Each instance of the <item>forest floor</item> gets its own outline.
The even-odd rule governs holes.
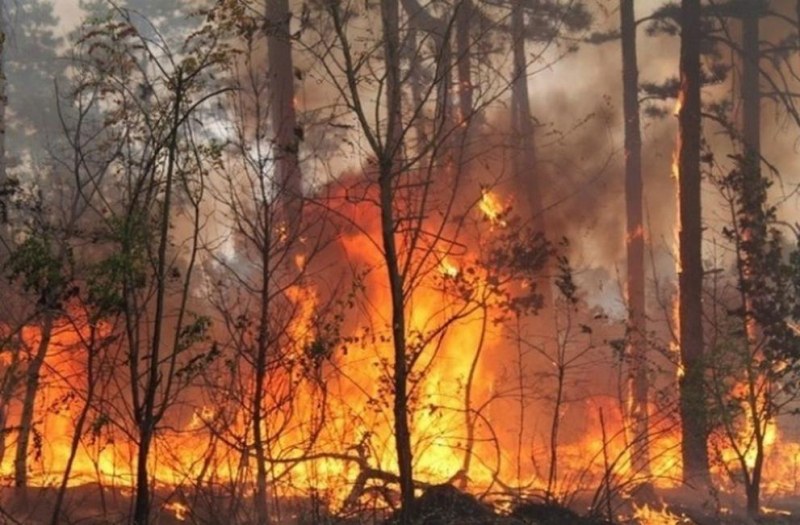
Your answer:
[[[413,521],[414,525],[608,525],[612,523],[602,517],[588,517],[566,508],[535,502],[521,503],[510,514],[497,512],[494,508],[449,485],[430,487],[419,497]],[[640,519],[615,519],[614,524],[625,525],[800,525],[800,497],[769,500],[769,510],[756,520],[746,518],[743,507],[731,498],[719,498],[712,504],[682,490],[653,493],[656,499],[647,503],[652,513]],[[190,496],[163,487],[156,490],[152,521],[153,525],[233,525],[232,515],[248,516],[248,502],[240,502],[237,508],[232,508],[230,499],[220,495],[210,496],[206,494]],[[68,488],[59,524],[104,525],[121,525],[127,523],[132,501],[130,490],[89,485]],[[52,511],[56,488],[29,488],[23,492],[13,488],[0,489],[0,525],[48,525],[52,523]],[[398,520],[392,516],[382,516],[378,513],[357,513],[345,518],[331,515],[306,499],[296,498],[280,502],[280,515],[272,515],[272,525],[396,525]],[[633,502],[616,504],[622,515],[631,513]]]

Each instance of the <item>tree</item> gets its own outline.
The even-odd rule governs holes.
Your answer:
[[[69,278],[63,271],[66,265],[69,254],[69,247],[63,238],[55,237],[47,224],[41,224],[41,229],[32,232],[31,236],[13,253],[8,262],[8,267],[12,278],[22,277],[24,290],[35,294],[39,299],[36,309],[36,317],[42,321],[38,338],[24,344],[34,346],[28,349],[28,363],[24,373],[24,391],[14,463],[14,484],[17,488],[20,501],[24,503],[28,478],[28,459],[30,455],[30,439],[33,432],[35,402],[38,392],[42,366],[48,351],[55,326],[56,319],[61,309]]]
[[[71,242],[82,211],[74,202],[57,212],[44,204],[59,187],[65,188],[65,172],[42,151],[49,145],[54,148],[62,144],[51,136],[58,128],[58,118],[51,81],[62,78],[63,67],[54,60],[58,40],[53,34],[56,23],[50,4],[34,1],[25,4],[3,3],[0,15],[2,45],[0,49],[0,184],[0,217],[5,224],[0,239],[5,254],[4,267],[12,281],[18,278],[21,285],[15,290],[11,284],[4,292],[10,310],[22,312],[25,320],[8,334],[15,343],[3,347],[11,354],[11,365],[6,369],[0,423],[4,441],[9,430],[6,410],[18,386],[22,386],[22,406],[17,432],[17,445],[14,461],[14,485],[23,490],[27,485],[32,436],[36,431],[35,411],[42,370],[54,328],[71,281]],[[34,342],[20,336],[25,324],[39,324],[39,338]],[[51,184],[37,189],[44,179]],[[16,20],[12,28],[7,24],[10,18]],[[20,352],[27,353],[27,359],[20,359]]]
[[[200,144],[201,130],[196,129],[195,117],[207,102],[226,90],[213,84],[213,75],[227,60],[226,49],[208,25],[200,28],[184,40],[181,54],[172,53],[166,41],[152,42],[141,35],[126,10],[116,9],[112,18],[96,19],[84,26],[78,48],[84,73],[78,76],[77,92],[98,93],[101,98],[99,128],[75,126],[73,148],[80,148],[79,158],[93,159],[85,166],[106,165],[109,169],[91,174],[92,191],[82,194],[86,206],[94,211],[99,223],[93,237],[103,242],[103,255],[93,263],[93,282],[89,299],[102,308],[106,317],[118,316],[125,340],[124,359],[129,381],[121,383],[120,398],[129,404],[127,412],[120,407],[108,407],[110,412],[119,414],[118,424],[126,428],[131,419],[136,446],[136,479],[132,522],[138,525],[149,523],[151,505],[149,460],[162,420],[202,363],[214,357],[215,349],[207,346],[208,317],[191,306],[190,299],[200,246],[201,203],[214,149]],[[188,215],[188,232],[179,237],[174,228],[179,208]]]
[[[530,212],[535,225],[541,231],[545,231],[543,212],[542,190],[535,155],[535,141],[533,121],[530,108],[530,100],[528,88],[528,59],[525,49],[526,38],[525,7],[524,2],[514,2],[511,8],[511,28],[514,69],[512,85],[512,127],[515,139],[512,152],[514,178],[519,186],[525,190]]]
[[[265,25],[267,35],[268,61],[270,84],[270,107],[272,130],[275,136],[276,161],[280,192],[287,208],[286,223],[290,226],[298,220],[301,197],[301,174],[299,164],[299,146],[303,136],[302,128],[298,126],[295,107],[295,95],[294,84],[295,72],[292,55],[292,37],[290,27],[292,17],[288,0],[266,0]]]
[[[639,89],[636,38],[636,23],[633,0],[621,0],[620,4],[623,77],[623,104],[625,135],[625,183],[627,270],[628,329],[629,347],[627,351],[630,361],[628,384],[631,422],[633,426],[634,444],[632,451],[634,470],[645,471],[649,468],[649,455],[647,439],[648,429],[648,377],[647,362],[645,272],[644,268],[645,242],[642,203],[642,148],[639,111]]]
[[[713,6],[712,13],[721,29],[718,40],[733,49],[741,71],[741,82],[733,96],[741,101],[741,119],[738,123],[726,122],[724,113],[717,118],[728,124],[727,130],[740,152],[732,156],[734,163],[726,175],[713,178],[729,209],[729,222],[723,229],[723,236],[732,246],[735,255],[732,297],[719,298],[725,313],[715,331],[720,339],[712,348],[714,355],[711,386],[717,436],[725,444],[727,454],[717,446],[718,459],[731,477],[744,484],[747,514],[755,518],[760,512],[761,489],[770,431],[778,416],[794,398],[795,391],[780,387],[795,374],[797,344],[796,333],[786,325],[794,320],[796,295],[790,281],[796,259],[796,247],[789,247],[778,217],[778,207],[770,202],[769,190],[772,181],[762,170],[761,129],[762,81],[770,83],[779,106],[791,113],[792,108],[762,65],[762,58],[772,52],[768,44],[761,48],[760,23],[766,17],[782,18],[770,9],[770,2],[727,2]],[[727,26],[728,19],[736,20],[742,29],[739,40],[732,38]],[[779,59],[771,61],[778,71],[784,68]]]
[[[558,43],[563,36],[585,30],[591,24],[591,16],[583,2],[562,2],[558,0],[529,0],[510,3],[510,33],[513,68],[511,83],[512,169],[515,183],[524,191],[531,218],[536,228],[546,233],[543,204],[542,169],[536,158],[535,119],[531,111],[529,87],[529,63],[542,57],[536,55],[532,60],[526,51],[526,42],[532,41],[543,44],[546,49],[551,43]],[[567,45],[566,53],[575,51],[574,45]],[[544,291],[549,298],[550,291]]]
[[[3,216],[7,216],[7,204],[6,199],[7,195],[6,152],[6,115],[7,97],[5,65],[7,53],[5,49],[6,45],[6,31],[5,14],[4,9],[0,9],[0,190],[2,190],[2,201],[0,201],[0,210]]]
[[[441,60],[450,39],[459,7],[447,9],[434,27],[416,27],[417,37],[434,42],[432,53],[434,68],[419,90],[423,98],[410,106],[405,102],[402,82],[405,76],[401,53],[411,33],[411,26],[401,26],[400,6],[398,0],[383,0],[374,15],[380,18],[380,33],[367,40],[353,40],[351,32],[372,15],[370,11],[328,3],[317,21],[316,34],[320,36],[317,58],[335,53],[337,60],[326,60],[326,80],[333,85],[342,102],[354,115],[359,134],[368,145],[364,154],[371,159],[354,181],[346,178],[341,184],[346,195],[364,195],[356,199],[360,212],[353,215],[337,212],[351,221],[350,226],[364,233],[369,244],[379,248],[384,283],[388,290],[386,341],[392,346],[385,379],[391,398],[391,415],[402,506],[402,519],[407,524],[413,515],[414,485],[411,405],[427,365],[425,359],[435,359],[438,344],[454,321],[464,314],[463,308],[434,319],[422,326],[412,325],[410,311],[414,296],[439,272],[441,261],[459,245],[454,238],[461,233],[464,217],[456,211],[462,207],[458,194],[469,189],[461,185],[465,175],[459,170],[448,170],[442,161],[458,126],[448,108],[451,93],[442,86],[452,86],[453,60]],[[409,130],[418,129],[423,124],[428,135],[423,143],[409,144]],[[359,215],[374,212],[379,219],[375,231],[360,222]],[[381,98],[374,98],[368,86],[377,83]],[[480,108],[472,108],[471,114],[462,116],[466,123]],[[331,27],[333,37],[326,36],[325,26]],[[467,201],[473,207],[477,204],[474,196]]]
[[[386,71],[386,134],[383,144],[375,143],[379,169],[378,173],[382,242],[391,297],[392,324],[392,338],[394,349],[394,405],[393,409],[396,447],[401,490],[402,512],[401,523],[408,524],[414,505],[414,493],[411,438],[408,416],[408,365],[407,361],[404,280],[399,260],[395,234],[396,229],[394,185],[399,172],[403,138],[399,54],[400,46],[399,5],[397,0],[382,0],[380,13],[383,33],[382,41]]]
[[[683,482],[707,485],[710,481],[707,442],[708,430],[704,390],[703,304],[702,297],[703,280],[701,190],[701,72],[700,68],[701,12],[699,0],[681,0],[681,34],[678,156],[677,160],[678,172],[680,266],[679,277],[679,332],[682,375],[679,380],[682,438]]]

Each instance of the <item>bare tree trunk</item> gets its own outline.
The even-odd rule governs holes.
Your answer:
[[[435,40],[437,43],[436,55],[438,75],[435,122],[441,123],[441,129],[446,133],[453,129],[456,124],[452,101],[453,97],[452,69],[453,63],[452,43],[450,38],[449,31],[444,34],[435,34]],[[445,152],[452,153],[452,157],[458,156],[448,147]],[[446,28],[441,28],[442,31],[446,31]]]
[[[259,328],[259,334],[255,367],[255,378],[252,419],[254,444],[256,463],[256,489],[254,493],[254,502],[257,525],[266,525],[270,522],[267,501],[268,493],[266,459],[266,451],[263,433],[264,414],[263,416],[264,390],[266,386],[268,348],[269,344],[269,329],[270,295],[269,290],[271,257],[270,251],[272,219],[269,206],[264,204],[264,246],[262,254],[262,283]]]
[[[291,228],[298,224],[301,202],[301,174],[299,164],[299,145],[302,134],[297,122],[295,103],[294,73],[290,27],[291,15],[288,0],[268,0],[266,4],[265,17],[267,34],[270,106],[272,131],[275,135],[275,148],[277,171],[277,188],[279,198],[285,203],[287,226]]]
[[[470,37],[473,9],[472,0],[461,0],[457,7],[456,24],[457,76],[459,85],[458,94],[459,109],[458,122],[460,126],[467,126],[473,106],[473,90],[471,70],[472,58]]]
[[[707,419],[704,390],[704,351],[702,313],[702,287],[703,281],[702,244],[701,181],[700,155],[701,151],[701,113],[700,26],[701,15],[700,0],[682,0],[681,13],[680,95],[678,167],[679,171],[680,262],[679,283],[679,325],[680,348],[683,373],[679,381],[682,434],[683,483],[710,484],[707,444]]]
[[[531,225],[537,233],[546,234],[546,228],[541,187],[541,173],[538,167],[535,146],[535,133],[529,99],[525,30],[525,17],[524,2],[514,2],[511,9],[511,28],[514,70],[511,89],[512,104],[511,105],[513,138],[512,143],[512,175],[516,188],[524,194],[528,206]],[[544,308],[555,307],[551,283],[547,276],[548,266],[544,270],[545,276],[536,282],[537,291],[541,294]]]
[[[525,30],[525,19],[524,2],[514,2],[511,11],[511,26],[514,70],[512,82],[512,130],[515,135],[513,142],[513,159],[512,166],[514,179],[520,190],[525,192],[534,227],[543,233],[545,228],[542,205],[542,198],[535,149],[535,132],[532,119],[529,98]]]
[[[6,147],[6,111],[8,99],[7,94],[6,57],[6,47],[7,42],[6,29],[5,10],[1,1],[0,4],[0,225],[8,220],[8,206],[12,189],[7,176]],[[0,228],[0,243],[5,244],[7,241],[7,232],[4,228]]]
[[[383,43],[386,66],[386,111],[387,125],[382,157],[379,161],[379,181],[381,216],[382,242],[390,287],[392,314],[392,332],[394,352],[393,374],[394,392],[393,415],[402,504],[401,523],[408,524],[413,511],[414,497],[410,427],[408,417],[408,367],[406,351],[406,330],[404,284],[399,262],[395,235],[394,198],[393,186],[402,145],[401,98],[399,51],[399,0],[381,0],[381,12],[383,31]]]
[[[759,12],[742,12],[742,79],[741,83],[743,159],[742,198],[745,216],[742,232],[742,240],[747,243],[766,233],[759,230],[759,225],[763,225],[761,178],[761,165],[760,129],[761,125],[759,72]],[[756,330],[755,321],[752,316],[753,308],[750,291],[745,289],[746,333],[751,347],[756,344]],[[750,256],[745,256],[744,265],[744,280],[749,281],[753,276],[754,268]]]
[[[766,237],[762,200],[764,196],[762,186],[761,161],[760,60],[759,37],[760,13],[744,11],[742,18],[742,74],[741,91],[743,111],[742,118],[743,160],[742,199],[745,215],[741,234],[743,243],[756,243],[745,251],[742,269],[742,290],[745,314],[745,331],[750,359],[755,361],[761,358],[758,354],[758,327],[754,316],[753,291],[754,272],[758,271],[751,258],[759,255],[753,252]],[[753,426],[756,455],[752,470],[746,481],[747,514],[754,518],[760,514],[760,488],[764,458],[764,433],[761,428],[765,420],[759,415],[760,395],[756,385],[758,380],[750,362],[748,366],[748,380],[750,387],[748,403]],[[767,398],[764,402],[772,402]]]
[[[760,85],[760,77],[759,60],[760,54],[759,43],[760,35],[759,26],[760,18],[756,12],[749,16],[746,12],[742,18],[742,45],[743,55],[741,88],[742,92],[743,110],[742,133],[749,169],[755,170],[752,178],[760,174],[760,156],[761,152],[760,141],[761,136]]]
[[[763,472],[764,456],[764,438],[763,434],[756,437],[755,443],[756,447],[756,458],[748,481],[745,486],[746,492],[746,508],[748,516],[752,518],[759,516],[761,512],[760,503],[761,484]]]
[[[649,473],[648,416],[648,397],[649,393],[647,367],[646,314],[643,207],[642,154],[638,91],[638,70],[634,0],[620,0],[623,79],[623,104],[625,128],[625,177],[627,268],[628,344],[629,371],[628,378],[629,407],[628,414],[633,425],[632,448],[634,472],[641,474]]]
[[[456,35],[455,41],[456,47],[456,69],[458,90],[457,111],[455,122],[457,127],[454,140],[456,146],[455,156],[457,169],[469,172],[470,151],[473,135],[472,130],[476,124],[474,104],[474,88],[472,82],[472,49],[471,34],[472,20],[476,11],[471,0],[461,0],[456,7],[455,23]]]
[[[6,165],[6,117],[7,95],[6,58],[6,43],[5,14],[0,3],[0,190],[4,190],[7,182]]]
[[[550,439],[549,446],[550,457],[547,487],[544,499],[548,502],[555,502],[558,498],[556,493],[558,473],[558,451],[560,424],[562,417],[561,409],[564,402],[566,369],[564,362],[560,354],[557,366],[557,373],[556,380],[557,384],[550,430]]]
[[[32,431],[35,408],[35,403],[39,387],[40,371],[46,357],[52,335],[54,314],[49,310],[45,312],[40,339],[37,349],[27,367],[24,400],[20,420],[19,433],[14,464],[14,483],[17,488],[23,489],[27,488],[28,463],[30,436]],[[24,490],[20,493],[24,495]]]

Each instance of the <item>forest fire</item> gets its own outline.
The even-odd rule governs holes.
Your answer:
[[[0,394],[0,522],[40,524],[78,523],[292,525],[347,523],[398,525],[638,525],[800,523],[800,424],[800,235],[791,175],[800,120],[796,102],[799,13],[789,2],[621,1],[611,7],[584,1],[393,0],[354,2],[136,0],[74,4],[77,20],[61,26],[46,0],[29,0],[0,22]],[[12,28],[33,59],[3,45]],[[780,116],[780,126],[761,117],[765,106]]]
[[[620,487],[640,478],[633,465],[620,401],[603,395],[586,398],[580,409],[585,417],[576,437],[557,444],[560,476],[554,486],[548,486],[547,467],[524,457],[547,446],[545,436],[530,435],[530,452],[514,450],[518,429],[504,425],[505,417],[486,413],[483,425],[469,438],[464,432],[464,400],[468,388],[471,408],[496,403],[500,413],[518,412],[523,419],[530,410],[515,407],[518,401],[501,399],[498,384],[508,380],[504,366],[495,364],[514,358],[507,354],[508,335],[485,325],[485,319],[503,315],[501,305],[464,309],[446,282],[475,278],[471,295],[484,296],[487,284],[478,271],[459,268],[451,257],[443,258],[409,300],[414,304],[408,330],[416,338],[409,343],[423,349],[417,358],[426,363],[426,374],[415,384],[413,428],[417,478],[433,485],[464,477],[473,491],[488,491],[501,479],[513,480],[528,493],[545,492],[559,498],[600,487],[609,474]],[[325,407],[320,406],[319,384],[301,385],[314,361],[329,352],[319,335],[320,296],[310,284],[285,287],[286,307],[294,310],[287,328],[287,359],[298,365],[274,373],[268,403],[277,411],[275,423],[282,428],[271,444],[275,465],[276,488],[284,498],[322,492],[333,509],[355,504],[353,487],[358,485],[367,465],[382,477],[394,476],[393,428],[382,407],[386,387],[385,368],[392,357],[389,341],[370,332],[376,328],[359,327],[356,315],[345,317],[343,329],[351,330],[351,348],[335,359],[335,368],[315,372],[325,386]],[[151,456],[151,474],[157,486],[176,487],[191,479],[207,479],[219,483],[234,483],[241,475],[241,452],[234,443],[247,437],[251,420],[247,407],[232,401],[192,406],[159,434],[158,444]],[[70,454],[71,428],[82,401],[69,395],[85,367],[86,321],[65,320],[55,324],[35,410],[43,445],[30,467],[30,486],[50,486],[64,473]],[[97,483],[113,487],[129,487],[135,476],[135,452],[118,431],[97,427],[96,434],[83,441],[70,468],[70,484]],[[674,488],[680,484],[680,434],[670,416],[653,422],[650,440],[651,453],[650,478],[657,488]],[[352,209],[365,231],[338,240],[349,264],[360,263],[365,267],[379,267],[382,255],[369,240],[380,223],[363,210]],[[800,445],[776,446],[779,430],[771,423],[765,443],[768,451],[777,448],[792,457],[778,456],[771,462],[778,470],[767,475],[767,490],[777,493],[787,490],[792,494],[799,473],[786,471],[800,459]],[[370,272],[359,285],[366,291],[365,308],[374,309],[367,318],[388,318],[391,304],[379,272]],[[489,218],[489,227],[478,220],[477,228],[487,230],[500,224],[500,196],[484,191],[475,216]],[[729,445],[719,442],[720,467],[714,470],[720,486],[735,490],[728,482],[725,468],[737,459]],[[672,523],[673,513],[644,506],[636,509],[633,516],[645,523]],[[42,339],[35,326],[21,331],[22,345],[36,349]],[[191,510],[183,503],[172,501],[164,506],[182,522]],[[448,329],[425,342],[431,325],[451,323]],[[15,466],[7,454],[1,469],[10,478]],[[294,398],[289,415],[281,405],[289,394]],[[479,458],[466,473],[467,455]],[[468,269],[473,254],[458,256]],[[316,442],[304,449],[309,434],[317,434]],[[751,432],[742,428],[741,440],[747,440]],[[751,447],[746,459],[751,467],[754,459]],[[535,411],[550,411],[545,402]],[[650,412],[657,415],[661,409],[652,405]],[[484,362],[480,355],[494,356]],[[252,381],[245,390],[252,393]]]

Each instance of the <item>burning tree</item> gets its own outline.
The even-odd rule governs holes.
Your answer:
[[[686,482],[710,483],[706,440],[708,433],[703,382],[704,372],[703,356],[702,295],[703,269],[701,251],[702,241],[701,186],[701,101],[700,97],[701,83],[700,57],[701,13],[699,0],[683,0],[681,6],[681,75],[679,101],[678,179],[679,183],[680,223],[679,321],[682,376],[680,380],[681,396],[681,416],[683,435],[683,458],[684,478]]]
[[[479,201],[469,198],[469,178],[452,140],[486,102],[491,100],[506,86],[492,86],[479,96],[473,88],[470,95],[476,105],[454,119],[449,106],[451,78],[456,68],[448,50],[463,2],[436,9],[436,18],[424,24],[412,25],[420,12],[416,7],[408,13],[408,25],[403,25],[399,1],[383,1],[378,12],[335,4],[326,5],[317,16],[314,36],[319,39],[311,49],[336,58],[323,61],[325,79],[336,91],[340,104],[352,111],[359,134],[367,145],[365,154],[371,157],[358,180],[346,179],[343,189],[345,208],[349,210],[348,200],[364,212],[338,212],[345,217],[359,217],[375,205],[380,221],[367,223],[353,221],[352,226],[364,236],[363,240],[379,249],[379,260],[386,277],[384,284],[372,278],[373,286],[388,286],[388,311],[375,313],[388,316],[387,328],[393,354],[385,377],[392,402],[392,420],[404,520],[412,516],[414,500],[412,410],[424,380],[452,326],[480,309],[479,301],[463,301],[429,312],[430,319],[422,319],[413,307],[422,304],[432,276],[438,276],[442,270],[456,280],[463,270],[447,260],[459,254],[468,212]],[[407,105],[401,83],[406,74],[401,50],[421,34],[431,40],[432,69],[415,88],[417,96]],[[353,33],[364,30],[363,22],[379,14],[381,22],[380,33],[371,40],[354,40]],[[334,200],[330,204],[334,208],[343,206]],[[473,185],[474,194],[481,195]]]

